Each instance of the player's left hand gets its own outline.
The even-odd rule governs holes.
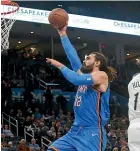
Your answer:
[[[46,62],[49,63],[54,66],[58,68],[59,69],[61,69],[64,65],[58,61],[54,60],[55,59],[46,58]]]
[[[60,36],[67,35],[67,31],[68,21],[65,26],[61,28],[57,29],[58,33]]]

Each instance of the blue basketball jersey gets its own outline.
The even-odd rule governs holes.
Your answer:
[[[109,87],[105,93],[101,93],[93,88],[92,86],[87,86],[83,85],[85,86],[79,86],[78,89],[76,96],[74,105],[75,119],[74,123],[69,132],[65,135],[54,142],[50,147],[50,149],[58,150],[63,151],[105,151],[106,146],[107,142],[106,133],[104,126],[109,118],[109,101],[110,91]],[[47,150],[50,151],[52,150]]]
[[[109,106],[110,88],[108,87],[107,91],[103,93],[100,92],[96,90],[91,86],[90,86],[82,85],[84,86],[79,86],[78,89],[75,100],[74,104],[75,120],[73,125],[78,126],[92,126],[94,127],[105,126],[110,116],[109,107]]]

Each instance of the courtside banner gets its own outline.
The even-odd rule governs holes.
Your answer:
[[[73,27],[87,29],[94,30],[111,32],[124,34],[135,35],[140,36],[140,24],[136,23],[120,21],[116,20],[105,19],[101,18],[91,17],[79,15],[69,14],[69,27]],[[21,7],[20,8],[15,14],[15,19],[17,20],[31,22],[47,24],[49,24],[48,20],[48,16],[50,12],[50,11],[27,8]],[[6,12],[14,10],[14,7],[10,6],[5,6],[1,5],[1,9],[0,10],[4,10],[4,12]],[[7,15],[4,16],[6,17],[4,18],[11,19],[11,14]]]

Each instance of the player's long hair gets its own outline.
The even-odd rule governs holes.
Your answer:
[[[95,54],[95,57],[96,61],[100,61],[100,68],[99,66],[100,71],[103,71],[107,73],[110,83],[111,82],[117,77],[117,73],[115,69],[113,67],[109,66],[108,67],[107,58],[101,53],[97,52],[94,52],[90,54]]]

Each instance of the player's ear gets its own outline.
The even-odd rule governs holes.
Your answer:
[[[96,67],[99,67],[100,65],[100,61],[96,61],[95,64]]]

